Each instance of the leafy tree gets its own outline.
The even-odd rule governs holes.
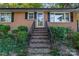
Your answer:
[[[79,3],[0,3],[0,8],[79,8]]]
[[[41,8],[42,6],[42,4],[40,3],[0,3],[0,8]]]

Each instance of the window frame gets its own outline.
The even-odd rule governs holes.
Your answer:
[[[54,20],[55,18],[55,14],[57,13],[63,13],[64,15],[64,20],[66,20],[66,13],[70,14],[69,15],[69,21],[57,21],[58,22],[70,22],[71,18],[70,19],[70,15],[71,17],[70,12],[50,12],[50,22],[51,20],[51,13],[53,13],[54,15]],[[56,21],[55,21],[55,22],[56,22]]]
[[[4,12],[0,12],[0,22],[7,22],[11,22],[12,18],[12,13],[10,12]],[[4,13],[5,18],[4,16],[5,19],[6,17],[5,21],[1,21],[1,16],[2,18],[1,13]],[[10,21],[8,21],[7,17],[8,13],[10,14]],[[5,17],[5,15],[6,15],[6,16]]]
[[[31,20],[35,19],[34,18],[34,12],[28,12],[28,19]],[[32,13],[33,14],[33,18],[31,19],[29,17],[29,13]]]

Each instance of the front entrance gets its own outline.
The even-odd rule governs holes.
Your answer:
[[[44,27],[44,16],[43,12],[38,12],[37,15],[36,23],[36,27]]]

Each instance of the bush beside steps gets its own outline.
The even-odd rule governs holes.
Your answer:
[[[53,45],[51,52],[51,55],[58,56],[63,56],[61,55],[65,56],[69,56],[78,55],[77,53],[77,49],[79,49],[79,33],[77,31],[76,33],[71,30],[71,29],[63,27],[50,27],[52,34],[52,41],[55,43],[52,43]],[[74,46],[75,46],[75,47],[74,48]]]
[[[27,51],[28,39],[28,31],[27,27],[23,26],[19,26],[17,29],[13,30],[10,32],[9,33],[10,27],[11,26],[4,25],[0,25],[0,55],[3,56],[8,56],[12,55],[10,56],[16,55],[20,56],[21,55],[22,56],[27,55]]]

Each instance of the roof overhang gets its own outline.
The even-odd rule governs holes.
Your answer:
[[[20,12],[33,11],[47,11],[60,12],[72,12],[76,10],[73,8],[0,8],[0,12],[5,12],[3,11],[12,12]]]
[[[74,12],[79,12],[79,8],[78,8],[74,10],[76,11]]]

